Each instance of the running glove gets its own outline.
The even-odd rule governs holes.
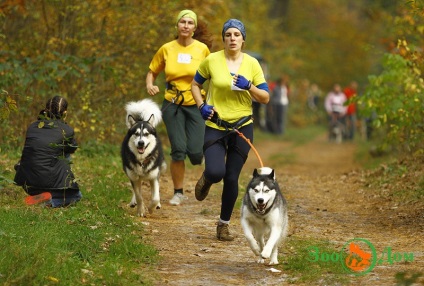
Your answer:
[[[247,80],[244,76],[240,75],[237,75],[237,77],[235,81],[234,80],[234,85],[239,88],[245,90],[249,90],[251,87],[251,81]]]
[[[203,119],[206,120],[208,120],[210,116],[211,115],[213,110],[213,106],[202,103],[202,104],[199,108],[200,111]]]

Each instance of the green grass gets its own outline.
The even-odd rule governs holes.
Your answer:
[[[22,189],[7,182],[2,184],[0,195],[1,208],[0,213],[0,284],[5,285],[115,285],[152,285],[152,266],[158,262],[158,252],[143,239],[143,225],[132,217],[133,213],[124,207],[131,197],[128,181],[121,168],[119,148],[112,146],[96,146],[103,151],[83,150],[75,154],[74,161],[79,163],[72,166],[80,184],[84,198],[74,207],[52,209],[35,206],[28,207],[23,204],[24,193]],[[8,166],[2,175],[8,180],[13,179],[14,172],[9,170],[17,158],[0,158]],[[91,152],[91,156],[86,152]]]
[[[279,259],[282,264],[279,268],[290,277],[296,277],[290,282],[295,283],[310,283],[320,281],[319,285],[335,285],[346,284],[349,280],[349,276],[345,271],[340,261],[335,262],[330,260],[325,262],[321,258],[321,254],[327,254],[338,253],[341,251],[336,249],[334,245],[327,241],[312,239],[297,238],[292,236],[288,238],[283,246],[283,252],[280,256]],[[311,250],[312,247],[319,250],[319,259],[316,259],[315,250]]]

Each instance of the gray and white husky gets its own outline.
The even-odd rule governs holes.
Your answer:
[[[160,174],[166,170],[166,164],[164,158],[161,142],[156,132],[156,127],[162,120],[162,116],[160,108],[155,102],[150,99],[144,99],[136,102],[129,102],[126,106],[126,123],[128,130],[121,147],[121,156],[123,165],[123,169],[131,182],[133,194],[132,199],[128,206],[133,207],[137,206],[137,216],[145,216],[145,208],[142,196],[142,181],[149,181],[151,192],[151,200],[148,209],[150,214],[155,209],[161,209],[159,187],[159,180]]]
[[[278,264],[278,248],[283,239],[287,236],[288,222],[287,203],[281,192],[278,184],[275,178],[275,174],[273,169],[266,167],[258,169],[254,169],[253,176],[247,187],[246,192],[243,198],[241,210],[241,225],[250,247],[254,253],[258,258],[257,263],[264,263],[266,259],[270,258],[269,265],[273,265]]]

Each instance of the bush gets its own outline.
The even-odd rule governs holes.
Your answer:
[[[362,106],[362,115],[369,118],[374,117],[373,123],[374,127],[384,131],[385,137],[383,144],[389,145],[401,150],[411,152],[423,149],[424,135],[424,100],[424,82],[421,76],[420,70],[410,61],[404,58],[400,55],[390,54],[386,54],[383,63],[383,72],[379,75],[373,75],[369,76],[369,84],[363,96],[357,98],[358,103]]]

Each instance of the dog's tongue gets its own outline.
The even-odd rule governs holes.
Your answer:
[[[259,211],[261,211],[265,210],[266,206],[266,204],[257,204],[257,207]]]
[[[141,154],[143,154],[145,152],[145,148],[137,148],[138,152]]]

